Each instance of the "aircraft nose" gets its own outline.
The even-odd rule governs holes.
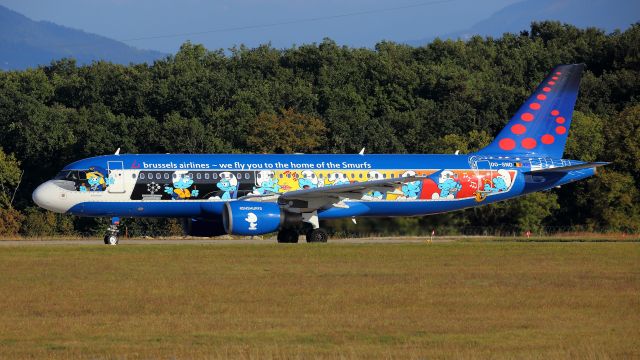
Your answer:
[[[55,184],[51,180],[42,184],[36,188],[32,194],[32,198],[35,203],[39,206],[43,208],[54,212],[63,213],[65,212],[67,207],[63,200],[64,200],[62,189]]]

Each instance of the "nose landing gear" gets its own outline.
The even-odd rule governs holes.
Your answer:
[[[119,231],[118,227],[120,222],[118,217],[113,217],[111,220],[111,224],[110,224],[104,237],[104,243],[107,245],[117,245],[119,242]]]

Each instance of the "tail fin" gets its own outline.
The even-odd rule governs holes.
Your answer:
[[[574,107],[577,98],[579,85],[585,64],[573,64],[571,65],[559,65],[548,75],[516,113],[491,144],[477,152],[479,154],[518,155],[539,155],[557,158],[562,157],[570,126]]]

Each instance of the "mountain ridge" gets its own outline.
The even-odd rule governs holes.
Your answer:
[[[45,21],[35,21],[0,4],[0,70],[18,70],[48,64],[55,60],[67,57],[73,57],[80,64],[87,64],[93,61],[103,60],[122,64],[151,62],[167,55],[151,50],[141,50],[112,39],[99,35]]]
[[[459,39],[466,40],[475,35],[498,37],[508,32],[515,33],[529,29],[532,22],[549,20],[572,24],[579,28],[594,27],[601,28],[608,32],[618,29],[623,30],[640,20],[640,2],[621,0],[591,0],[587,2],[580,0],[525,0],[508,6],[497,11],[486,19],[478,22],[467,29],[446,34],[433,36],[405,42],[410,45],[421,46],[426,44],[437,38],[444,39]]]

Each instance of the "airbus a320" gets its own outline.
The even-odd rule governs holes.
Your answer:
[[[303,234],[308,242],[326,242],[329,236],[326,230],[320,227],[320,220],[367,217],[419,216],[447,212],[491,203],[549,189],[592,176],[602,163],[562,159],[584,64],[558,65],[541,83],[490,145],[469,155],[417,154],[402,155],[360,154],[279,154],[275,155],[209,154],[116,154],[83,159],[68,165],[54,178],[40,185],[33,193],[34,202],[47,210],[80,216],[111,217],[111,223],[104,237],[105,244],[118,245],[120,217],[161,217],[182,218],[186,235],[207,237],[225,234],[250,236],[277,232],[278,243],[296,243]]]

